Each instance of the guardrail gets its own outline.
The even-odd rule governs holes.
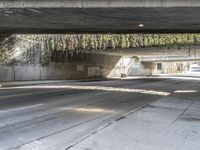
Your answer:
[[[158,57],[143,57],[141,58],[141,62],[153,62],[168,61],[194,61],[199,60],[200,62],[200,56],[189,56],[191,57],[187,56],[160,56]]]

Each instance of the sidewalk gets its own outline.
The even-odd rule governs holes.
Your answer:
[[[157,75],[142,76],[129,76],[121,79],[124,79],[122,80],[137,79],[160,79],[158,78],[163,79],[174,79],[189,80],[200,80],[200,75],[183,74],[155,74]]]
[[[66,83],[81,82],[88,82],[97,81],[108,80],[112,80],[114,79],[109,79],[97,78],[93,78],[91,79],[87,79],[71,80],[45,80],[37,81],[39,80],[35,81],[21,81],[5,82],[0,82],[0,87],[6,87],[21,86],[28,86],[33,85],[46,84],[61,83]]]
[[[66,80],[47,80],[43,81],[22,81],[8,82],[0,82],[0,87],[6,87],[19,86],[23,86],[34,85],[43,84],[58,83],[62,83],[68,81]]]
[[[158,78],[165,79],[173,79],[190,80],[200,80],[200,76],[194,75],[195,76],[184,74],[173,74],[175,75],[169,74],[158,74],[160,75],[144,76],[130,76],[122,78],[97,78],[73,80],[50,80],[32,81],[22,81],[4,82],[0,82],[0,87],[5,87],[22,86],[28,86],[33,85],[46,84],[61,83],[65,83],[82,82],[87,82],[107,80],[107,81],[114,80],[126,80],[143,79],[160,79]]]
[[[200,105],[198,94],[194,94],[192,100],[187,96],[179,94],[175,94],[160,99],[138,111],[125,116],[120,120],[115,121],[101,129],[98,130],[89,135],[84,139],[74,146],[71,150],[81,150],[85,149],[92,150],[128,150],[132,149],[137,150],[200,150],[200,129],[199,125],[200,115],[199,111]]]

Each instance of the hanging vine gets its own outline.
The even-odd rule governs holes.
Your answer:
[[[122,49],[126,48],[149,47],[166,47],[171,48],[175,46],[179,48],[185,47],[189,48],[193,45],[200,45],[200,34],[62,34],[64,35],[58,34],[60,35],[0,35],[0,60],[1,64],[11,62],[15,59],[17,61],[31,64],[35,64],[39,63],[44,65],[49,63],[59,61],[58,56],[66,61],[68,58],[83,51],[86,53],[97,53],[107,49]]]

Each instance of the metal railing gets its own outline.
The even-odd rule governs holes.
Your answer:
[[[141,62],[152,62],[167,61],[194,61],[199,60],[200,62],[200,56],[161,56],[157,57],[143,57],[141,58]]]

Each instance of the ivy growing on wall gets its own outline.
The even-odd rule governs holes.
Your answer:
[[[0,63],[7,63],[10,58],[11,57],[12,57],[14,46],[15,48],[16,36],[14,35],[7,34],[4,34],[0,35]]]
[[[47,64],[50,62],[55,62],[59,59],[56,57],[61,57],[67,59],[67,58],[84,51],[84,53],[97,53],[102,51],[106,51],[106,49],[122,49],[126,48],[149,47],[166,47],[171,48],[175,46],[180,47],[178,48],[185,47],[189,47],[192,45],[200,45],[200,34],[66,34],[58,35],[14,35],[0,36],[0,62],[3,63],[7,62],[9,60],[18,58],[19,61],[26,63],[35,64],[39,63],[43,64]]]

